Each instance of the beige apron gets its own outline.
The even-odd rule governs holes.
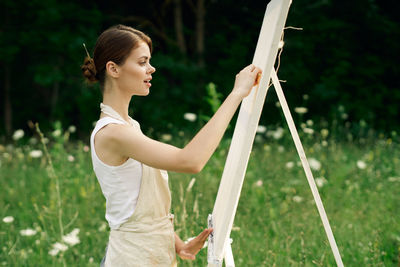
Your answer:
[[[173,215],[169,213],[171,202],[171,197],[168,184],[168,176],[166,171],[153,168],[142,163],[142,176],[140,189],[137,204],[133,215],[117,229],[111,230],[105,260],[105,267],[162,266],[176,266],[175,237],[173,225]],[[117,117],[113,110],[105,109],[105,113]],[[104,107],[109,108],[108,106],[102,105],[102,112]]]
[[[143,164],[143,172],[140,191],[136,208],[133,215],[129,219],[116,230],[111,230],[109,240],[105,262],[105,267],[128,266],[176,266],[176,261],[175,242],[173,224],[173,217],[169,212],[171,199],[167,179],[160,170],[147,166]]]

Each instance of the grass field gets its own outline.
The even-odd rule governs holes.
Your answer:
[[[98,266],[103,255],[108,235],[108,227],[104,218],[105,202],[92,169],[89,148],[83,141],[69,141],[70,132],[57,129],[49,137],[48,149],[51,160],[50,165],[40,141],[20,139],[9,145],[0,145],[0,218],[0,241],[1,245],[0,266]],[[345,266],[400,266],[400,156],[399,143],[387,137],[367,133],[354,137],[343,131],[338,133],[317,131],[300,134],[311,166]],[[275,135],[278,131],[258,134],[251,155],[231,236],[233,253],[237,266],[336,266],[303,170],[290,137],[285,128],[280,136]],[[212,211],[230,142],[226,137],[202,172],[194,175],[169,172],[173,200],[172,206],[175,217],[175,228],[182,239],[193,237],[206,226],[207,215]],[[207,249],[203,249],[194,262],[179,260],[179,266],[206,266]],[[189,140],[190,134],[185,133],[168,142],[180,146]]]

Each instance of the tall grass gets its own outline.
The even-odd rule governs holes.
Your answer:
[[[64,131],[60,125],[55,125],[55,131],[47,136],[49,157],[35,155],[32,150],[45,150],[37,139],[17,140],[12,144],[0,145],[0,216],[3,220],[0,224],[0,266],[98,266],[104,252],[108,236],[108,229],[104,216],[105,202],[93,171],[87,145],[81,141],[69,141],[70,131]],[[399,266],[400,244],[400,152],[398,142],[367,130],[359,131],[356,135],[349,130],[342,129],[332,134],[332,128],[325,135],[314,126],[314,133],[301,133],[307,157],[315,159],[313,174],[318,180],[319,190],[345,266]],[[287,129],[269,131],[265,133],[258,134],[251,155],[231,235],[233,254],[237,266],[336,266],[302,168]],[[170,172],[170,185],[173,199],[172,203],[176,232],[185,240],[198,234],[206,225],[207,215],[212,211],[230,143],[229,138],[225,138],[203,171],[195,175],[182,174]],[[206,266],[207,250],[202,250],[195,261],[179,261],[179,266]],[[71,245],[63,238],[74,229],[79,229],[79,241]],[[182,146],[191,134],[182,133],[168,142]],[[57,242],[65,246],[56,253],[49,254]],[[28,235],[20,230],[32,229]],[[280,137],[275,131],[281,131]]]

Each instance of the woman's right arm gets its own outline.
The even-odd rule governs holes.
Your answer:
[[[129,126],[116,124],[110,125],[115,129],[110,129],[109,133],[106,137],[111,150],[120,155],[129,157],[156,168],[171,171],[193,173],[200,172],[214,152],[220,142],[227,127],[235,112],[243,98],[249,94],[256,81],[257,75],[262,71],[253,65],[249,65],[240,72],[236,77],[234,88],[214,115],[207,123],[183,149],[178,148],[152,139],[147,137],[143,134]]]

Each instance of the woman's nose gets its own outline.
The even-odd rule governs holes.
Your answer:
[[[154,73],[156,70],[152,65],[149,65],[149,73]]]

